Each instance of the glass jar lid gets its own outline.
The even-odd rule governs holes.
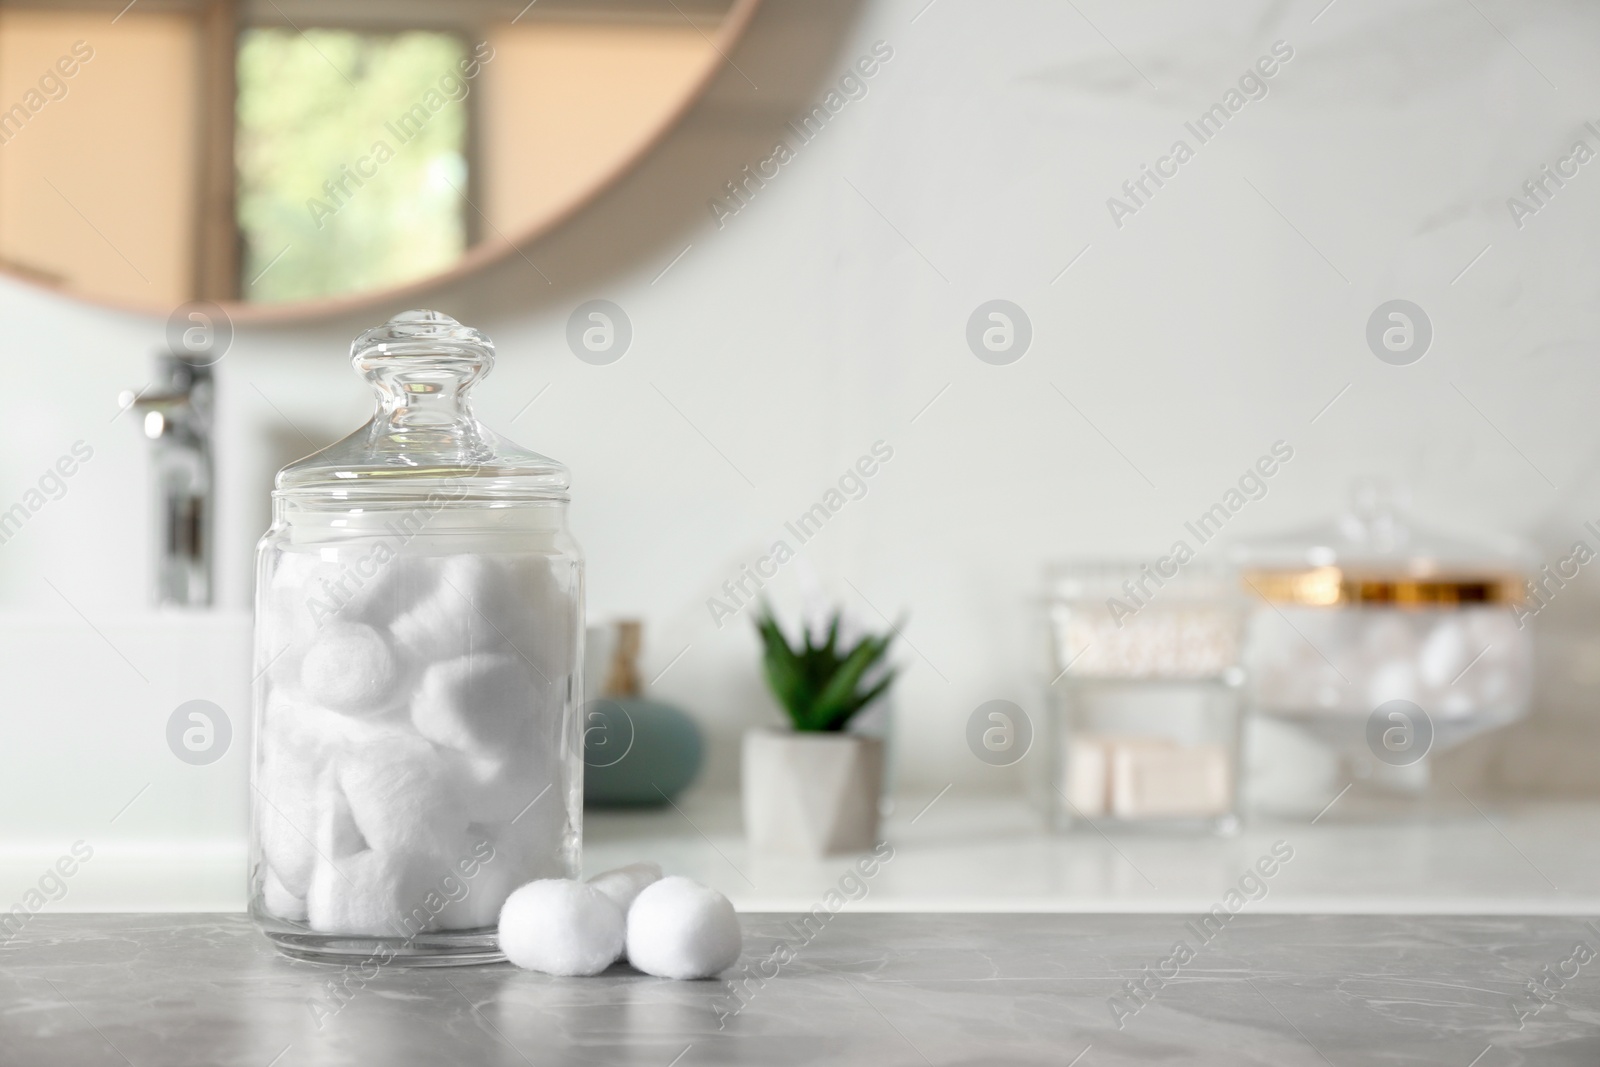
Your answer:
[[[1350,508],[1336,518],[1275,537],[1244,542],[1233,553],[1246,591],[1273,603],[1331,607],[1349,605],[1439,607],[1516,604],[1525,599],[1528,567],[1523,549],[1508,542],[1498,543],[1488,537],[1452,533],[1416,520],[1400,496],[1381,480],[1362,480],[1353,486]]]
[[[494,346],[488,337],[439,312],[412,309],[361,335],[352,343],[351,359],[356,371],[368,379],[378,396],[372,420],[345,438],[280,470],[273,496],[303,504],[325,501],[346,504],[412,501],[436,495],[442,500],[493,505],[530,501],[566,501],[571,475],[565,466],[494,433],[475,419],[467,393],[493,368]]]

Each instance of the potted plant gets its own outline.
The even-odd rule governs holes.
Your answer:
[[[755,849],[816,856],[868,849],[876,842],[884,764],[882,739],[845,732],[852,718],[886,693],[896,674],[884,658],[894,634],[868,635],[847,647],[840,645],[840,613],[834,613],[822,643],[815,643],[809,630],[803,631],[799,648],[791,645],[765,604],[755,622],[763,647],[763,670],[768,685],[790,720],[790,729],[755,729],[745,734],[742,758],[742,795],[746,833]]]

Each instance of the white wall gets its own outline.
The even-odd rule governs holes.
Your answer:
[[[767,0],[745,42],[727,69],[707,97],[643,166],[569,225],[484,274],[421,301],[484,328],[500,345],[499,369],[477,392],[485,421],[574,468],[574,526],[590,557],[590,615],[642,614],[655,670],[688,647],[658,687],[713,725],[717,778],[731,782],[737,731],[774,714],[757,678],[747,616],[715,629],[705,601],[880,438],[895,450],[865,497],[839,513],[803,553],[840,600],[870,621],[909,612],[897,732],[907,785],[981,787],[1008,776],[971,758],[962,734],[971,709],[996,696],[1038,707],[1030,605],[1043,561],[1065,554],[1155,554],[1278,438],[1293,443],[1296,458],[1233,524],[1241,535],[1308,521],[1338,505],[1351,475],[1385,472],[1408,479],[1422,508],[1478,527],[1535,534],[1548,558],[1596,513],[1593,343],[1600,267],[1590,239],[1600,218],[1600,162],[1587,167],[1519,231],[1505,200],[1585,131],[1600,74],[1600,10],[1578,3],[1358,1],[1207,3],[1026,0]],[[0,507],[79,438],[96,456],[0,553],[0,603],[60,610],[52,581],[88,616],[138,605],[146,578],[145,445],[131,416],[113,420],[117,390],[144,383],[162,321],[97,310],[0,281],[10,415],[0,427]],[[242,328],[220,372],[223,599],[243,606],[272,468],[357,426],[368,403],[345,358],[349,338],[398,306],[293,328]],[[1119,230],[1105,203],[1280,38],[1295,52],[1252,103]],[[817,139],[720,229],[706,203],[744,165],[767,157],[783,126],[882,39],[895,55]],[[1412,367],[1381,364],[1362,339],[1369,312],[1395,296],[1421,303],[1436,327],[1432,351]],[[578,362],[562,339],[571,308],[596,296],[617,301],[635,325],[633,349],[607,368]],[[1030,352],[1010,367],[981,364],[963,340],[968,314],[995,296],[1023,305],[1036,331]],[[1566,699],[1591,701],[1594,683],[1568,670]],[[1568,708],[1536,729],[1588,729]],[[792,602],[796,566],[772,587]]]

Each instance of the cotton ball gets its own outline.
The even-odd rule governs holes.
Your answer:
[[[652,862],[639,862],[599,874],[589,879],[589,883],[611,898],[626,913],[642,890],[663,877],[663,871],[659,864]]]
[[[376,627],[386,627],[437,589],[441,567],[440,559],[420,556],[395,556],[386,549],[355,543],[339,551],[339,560],[317,559],[299,563],[285,575],[285,585],[295,587],[311,620],[318,626],[335,622],[362,623]]]
[[[411,731],[402,720],[386,717],[367,719],[341,714],[306,701],[275,693],[270,696],[264,718],[264,745],[270,748],[281,746],[296,753],[298,758],[315,765],[318,770],[340,752],[359,748],[391,738],[410,735]]]
[[[562,687],[564,678],[575,669],[573,639],[579,624],[576,598],[561,582],[554,570],[555,564],[550,559],[525,557],[510,564],[512,583],[518,599],[525,607],[528,623],[520,638],[513,638],[516,650],[536,668],[536,673],[558,690]]]
[[[394,734],[343,754],[338,763],[338,785],[347,799],[353,821],[366,842],[377,850],[449,856],[462,848],[462,837],[469,821],[465,807],[450,778],[446,756],[422,738],[409,734]]]
[[[256,647],[258,658],[255,668],[256,674],[264,674],[279,688],[297,688],[304,656],[314,636],[315,631],[303,614],[269,600],[258,615]]]
[[[1460,718],[1474,714],[1479,710],[1477,702],[1473,694],[1467,691],[1465,686],[1446,688],[1434,712],[1435,716],[1443,718]]]
[[[281,687],[299,688],[303,659],[324,628],[344,623],[384,627],[438,586],[438,565],[431,560],[409,557],[392,558],[384,552],[353,546],[343,551],[341,561],[330,561],[305,551],[287,551],[278,556],[260,597],[258,646],[263,654],[257,668]]]
[[[411,854],[367,849],[344,796],[335,788],[321,813],[316,837],[318,855],[306,899],[308,924],[317,932],[359,936],[408,936],[432,926],[432,917],[425,908],[433,864]]]
[[[463,855],[456,857],[443,876],[440,885],[445,903],[437,915],[436,924],[440,930],[477,929],[494,925],[504,899],[518,882],[509,882],[507,857],[503,848],[496,849],[486,828],[471,825],[466,834],[467,849]]]
[[[732,905],[724,895],[684,877],[670,875],[642,889],[628,911],[626,947],[629,961],[637,969],[656,976],[679,979],[710,978],[736,963],[742,949],[742,933]]]
[[[397,641],[411,653],[429,662],[511,649],[526,628],[527,607],[516,603],[510,574],[504,565],[489,556],[464,554],[447,558],[440,564],[439,583],[426,599],[394,621],[391,627]]]
[[[308,924],[317,932],[350,935],[408,937],[437,925],[426,903],[432,889],[432,868],[414,856],[368,849],[334,859],[318,859],[306,901]]]
[[[1418,662],[1422,681],[1429,687],[1438,688],[1448,686],[1468,663],[1470,657],[1462,624],[1452,619],[1445,619],[1437,624],[1422,644]]]
[[[530,882],[509,895],[501,910],[498,933],[499,944],[509,961],[518,966],[560,976],[594,975],[608,968],[621,954],[625,939],[625,916],[612,899],[594,887],[571,879],[549,879]]]
[[[1508,710],[1506,706],[1512,693],[1513,674],[1501,665],[1481,666],[1475,670],[1476,677],[1470,674],[1466,677],[1472,681],[1479,704],[1486,710],[1504,715]]]
[[[264,857],[291,896],[305,897],[316,858],[314,842],[320,812],[325,805],[327,787],[322,777],[326,764],[315,747],[271,731],[270,727],[282,725],[282,719],[274,716],[271,704],[265,718],[269,730],[264,736],[254,782],[256,833]]]
[[[308,699],[333,710],[356,716],[376,715],[393,708],[399,691],[402,671],[388,643],[376,629],[360,623],[329,623],[318,634],[303,659],[300,674],[301,689]]]
[[[505,841],[516,855],[523,857],[533,868],[523,882],[535,877],[576,877],[580,866],[581,793],[558,784],[539,792],[531,803],[526,800],[511,821],[498,824],[496,842]]]
[[[392,633],[405,651],[421,661],[434,662],[462,656],[501,653],[515,657],[534,673],[540,704],[547,704],[561,691],[572,666],[571,632],[576,628],[575,600],[556,584],[548,562],[541,558],[506,561],[483,555],[462,555],[449,558],[443,565],[438,586],[427,599],[393,622]]]
[[[515,819],[536,802],[543,804],[545,795],[554,792],[555,775],[547,759],[536,753],[509,753],[477,756],[445,749],[440,752],[448,759],[450,778],[466,809],[470,822],[501,825]],[[558,799],[548,802],[553,806],[560,803]]]
[[[1413,657],[1416,651],[1417,635],[1409,616],[1395,611],[1376,609],[1361,614],[1365,624],[1361,642],[1361,650],[1372,662]]]
[[[289,895],[303,896],[307,890],[316,860],[315,849],[312,842],[315,831],[315,811],[311,797],[307,795],[302,803],[289,804],[284,801],[284,794],[279,792],[278,799],[257,804],[257,835],[263,856],[276,872]]]
[[[512,654],[475,655],[469,655],[433,664],[425,672],[411,708],[413,723],[420,734],[438,744],[465,751],[494,753],[521,747],[530,730],[535,707],[535,682],[530,669]]]
[[[262,905],[268,914],[287,921],[305,921],[308,916],[306,900],[288,889],[273,869],[269,865],[266,869],[262,891]],[[306,883],[309,887],[309,876]]]
[[[472,844],[470,854],[457,862],[458,878],[465,888],[465,895],[448,903],[438,916],[438,927],[445,930],[475,929],[495,926],[504,902],[515,889],[535,879],[561,878],[568,873],[557,848],[548,841],[531,842],[516,834],[516,826],[490,827],[475,824],[469,828],[468,839]]]
[[[1469,609],[1463,612],[1468,640],[1474,651],[1490,646],[1507,647],[1517,642],[1521,629],[1515,614],[1503,607]]]
[[[1374,671],[1368,684],[1368,701],[1374,707],[1391,700],[1415,701],[1418,693],[1416,668],[1411,661],[1397,659],[1380,665]]]

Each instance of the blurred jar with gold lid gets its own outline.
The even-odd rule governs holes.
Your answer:
[[[1533,660],[1530,634],[1515,611],[1524,602],[1530,566],[1522,548],[1487,537],[1452,533],[1415,519],[1401,497],[1380,481],[1357,482],[1349,509],[1334,520],[1273,538],[1241,543],[1233,553],[1244,593],[1255,602],[1247,623],[1244,653],[1253,711],[1301,726],[1344,756],[1352,776],[1415,794],[1428,785],[1428,756],[1525,716],[1530,702]]]

